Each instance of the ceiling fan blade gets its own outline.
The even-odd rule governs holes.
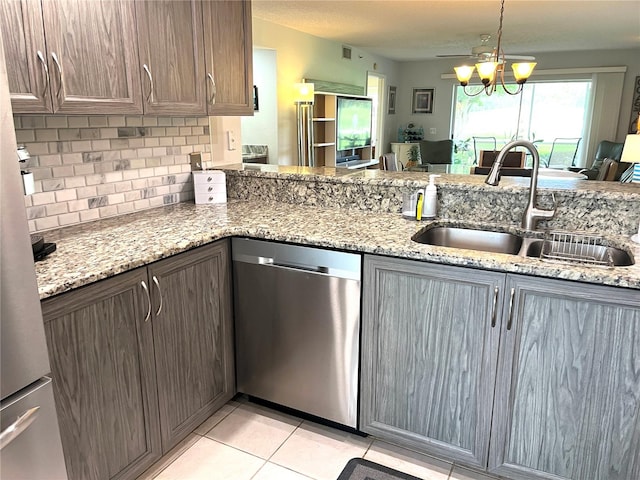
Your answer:
[[[535,57],[533,56],[519,55],[515,55],[505,54],[504,57],[505,59],[512,60],[533,61],[535,61]]]
[[[470,56],[467,54],[450,54],[448,55],[436,55],[436,57],[441,58],[467,58]]]

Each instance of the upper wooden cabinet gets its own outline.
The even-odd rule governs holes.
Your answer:
[[[0,32],[3,41],[13,113],[53,113],[49,85],[49,74],[41,8],[39,0],[2,0],[0,4]]]
[[[40,2],[32,0],[12,0],[0,3],[3,40],[8,46],[5,52],[14,113],[142,113],[142,102],[140,78],[137,72],[137,40],[131,28],[134,18],[134,4],[127,0],[97,0],[89,2],[81,0],[61,0]]]
[[[203,14],[206,70],[207,78],[207,107],[209,115],[253,115],[253,98],[251,5],[249,1],[219,1],[203,0]]]
[[[138,71],[144,80],[144,112],[148,114],[206,114],[205,93],[205,69],[203,41],[202,5],[200,1],[167,0],[155,1],[135,1],[140,54]]]

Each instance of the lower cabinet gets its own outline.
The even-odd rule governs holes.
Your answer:
[[[640,295],[639,291],[439,265],[366,255],[364,264],[361,399],[361,430],[402,445],[514,479],[640,479]]]
[[[42,306],[53,378],[56,403],[69,479],[134,479],[234,395],[232,325],[228,244],[225,240],[99,282],[43,301]]]

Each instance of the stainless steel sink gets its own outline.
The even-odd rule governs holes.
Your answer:
[[[462,228],[443,226],[437,226],[417,233],[411,239],[416,242],[431,245],[496,253],[512,254],[515,255],[519,252],[523,241],[520,236],[508,233],[466,228]]]
[[[554,260],[584,265],[613,266],[629,266],[634,265],[634,261],[631,255],[626,251],[610,246],[598,245],[564,241],[534,240],[527,246],[525,254],[528,257],[536,257],[546,260],[552,261]]]

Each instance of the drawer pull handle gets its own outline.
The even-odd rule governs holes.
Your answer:
[[[513,318],[513,307],[515,292],[515,288],[511,288],[509,306],[509,312],[507,326],[507,330],[511,330],[512,326]]]
[[[497,285],[494,290],[494,294],[492,311],[491,320],[491,327],[494,328],[496,324],[497,306],[499,291],[499,289]]]
[[[41,63],[43,71],[44,71],[45,83],[43,90],[42,97],[46,97],[49,87],[50,81],[50,77],[49,70],[47,64],[47,63],[42,52],[38,50],[37,53],[37,57]]]
[[[36,419],[39,413],[40,406],[35,406],[37,407],[30,408],[17,418],[15,422],[0,433],[0,450],[4,449],[8,445],[27,429]]]
[[[155,275],[151,278],[156,287],[158,291],[160,299],[160,304],[158,309],[155,315],[157,318],[160,314],[162,310],[163,306],[163,298],[161,289],[157,278]]]
[[[58,72],[59,82],[58,88],[56,92],[56,97],[59,97],[61,91],[63,87],[64,78],[63,77],[63,71],[61,65],[57,56],[55,52],[52,52],[51,55]]]
[[[207,76],[211,83],[211,94],[209,100],[209,104],[214,104],[215,102],[215,98],[217,93],[217,89],[215,81],[212,74],[208,72]]]
[[[146,64],[143,64],[143,68],[147,75],[149,80],[150,88],[149,93],[147,97],[147,103],[153,103],[154,101],[154,84],[152,75],[149,68]]]
[[[141,285],[144,290],[145,290],[147,298],[148,304],[148,310],[144,320],[145,324],[150,319],[151,313],[151,301],[149,291],[147,286],[145,282],[141,280]]]

